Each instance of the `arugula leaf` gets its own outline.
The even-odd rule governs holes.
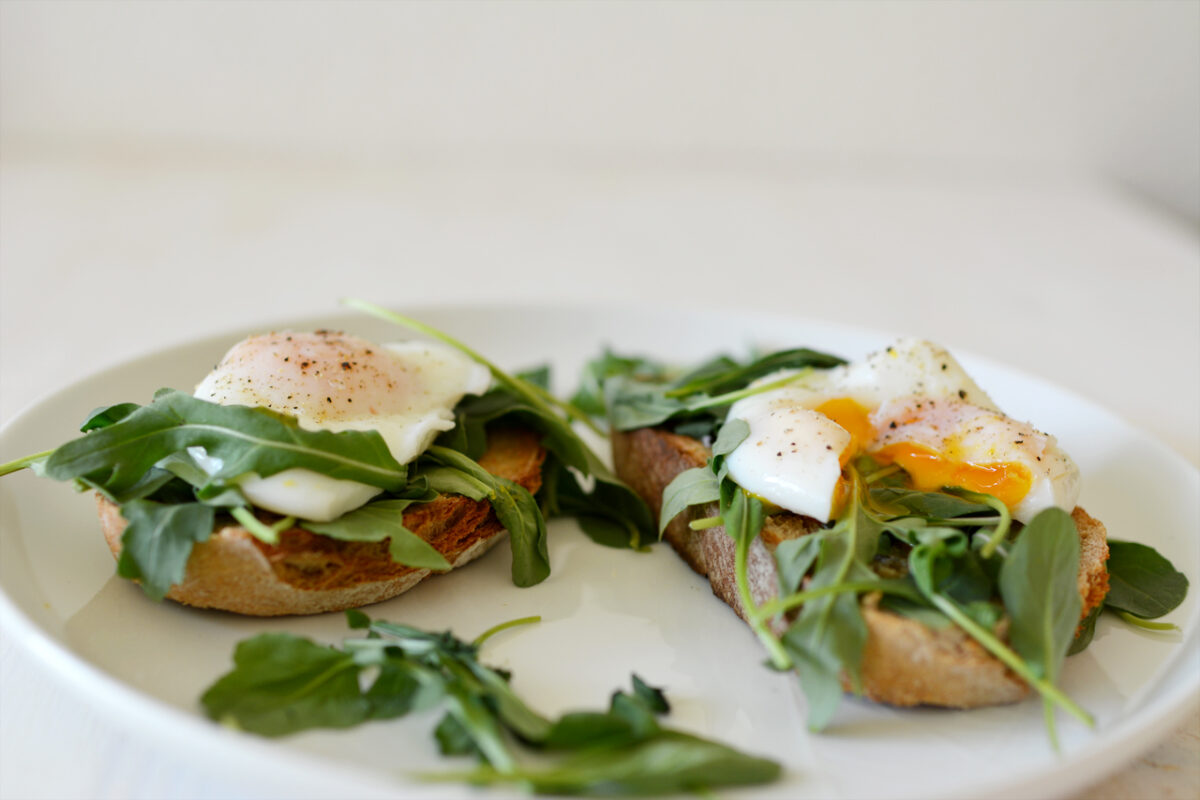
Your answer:
[[[463,454],[445,447],[434,445],[425,452],[428,458],[465,473],[488,489],[487,497],[499,521],[509,532],[513,557],[512,578],[515,585],[526,587],[539,583],[549,575],[550,570],[545,521],[536,502],[528,491],[513,481],[491,474]]]
[[[701,393],[709,395],[716,395],[740,389],[757,379],[781,370],[810,368],[827,369],[845,364],[845,360],[829,354],[805,348],[799,348],[774,352],[743,365],[727,357],[719,357],[675,382],[667,395],[678,397]]]
[[[279,736],[310,727],[349,727],[368,719],[371,704],[363,697],[358,680],[358,669],[352,654],[316,644],[310,640],[288,634],[266,633],[238,643],[234,655],[235,669],[216,682],[202,695],[201,702],[210,718],[263,736]]]
[[[674,380],[670,380],[670,370],[657,364],[634,358],[623,358],[609,352],[601,359],[590,363],[584,372],[584,386],[576,397],[593,413],[602,409],[596,399],[603,393],[603,407],[613,428],[621,431],[663,425],[669,421],[680,431],[699,438],[709,433],[716,423],[723,421],[729,405],[747,394],[763,391],[770,387],[746,388],[749,383],[778,370],[824,369],[845,363],[842,359],[806,348],[772,353],[742,365],[728,356],[719,356]]]
[[[295,419],[262,409],[220,405],[200,400],[172,389],[159,390],[151,404],[139,408],[113,423],[60,446],[46,463],[46,475],[57,480],[84,479],[112,496],[133,487],[160,459],[193,446],[204,447],[208,454],[224,463],[212,477],[213,481],[232,480],[251,471],[265,477],[292,467],[308,468],[337,479],[352,480],[392,491],[405,486],[405,468],[394,460],[378,433],[351,431],[337,433],[301,430]]]
[[[234,669],[216,681],[200,698],[210,718],[270,737],[317,727],[341,727],[442,705],[446,712],[433,733],[443,754],[475,756],[485,764],[461,777],[474,783],[521,782],[537,791],[582,794],[645,794],[701,789],[714,786],[761,783],[776,779],[780,772],[779,764],[738,752],[732,748],[663,727],[656,718],[670,710],[664,694],[634,675],[632,692],[614,692],[606,712],[573,712],[551,721],[532,711],[510,688],[507,676],[478,662],[476,647],[445,633],[431,633],[403,625],[371,620],[362,612],[350,612],[346,618],[352,629],[369,629],[367,638],[347,640],[344,649],[328,648],[289,634],[265,634],[240,643],[234,653]],[[509,734],[545,755],[537,769],[522,765]],[[379,675],[365,692],[362,687],[363,670],[379,668]]]
[[[603,497],[618,504],[629,514],[626,529],[631,531],[630,546],[637,548],[655,534],[653,519],[641,498],[615,476],[603,462],[583,441],[571,426],[570,420],[559,415],[557,408],[587,423],[586,414],[570,404],[555,399],[544,387],[544,379],[535,374],[533,382],[520,375],[511,375],[453,337],[415,320],[361,300],[347,299],[346,304],[361,311],[433,337],[453,347],[489,369],[500,388],[474,400],[469,399],[459,406],[458,426],[440,446],[477,456],[482,432],[486,424],[504,418],[511,418],[543,433],[542,444],[568,467],[594,479],[597,486],[604,485]],[[584,526],[601,539],[610,541],[615,530],[610,514],[606,522],[590,519]],[[540,567],[535,567],[526,574],[525,580],[539,581]],[[521,498],[516,510],[523,518],[527,513],[529,504]],[[544,553],[544,535],[539,549],[534,541],[532,565],[537,559],[537,551]],[[593,508],[599,500],[592,498]]]
[[[117,571],[120,576],[140,581],[145,594],[155,600],[161,600],[172,586],[183,581],[186,571],[186,565],[194,544],[208,539],[213,529],[215,513],[212,507],[199,503],[189,503],[168,505],[137,498],[123,505],[120,511],[129,523],[122,535],[122,549],[118,560]]]
[[[415,501],[408,499],[391,499],[371,502],[332,521],[320,523],[305,520],[301,524],[301,528],[342,541],[376,542],[389,539],[389,553],[393,562],[412,567],[436,570],[450,570],[451,565],[440,552],[403,525],[403,511]]]
[[[800,537],[783,541],[776,547],[774,555],[779,582],[780,595],[785,597],[798,591],[804,578],[818,557],[822,540],[826,534],[821,531]]]
[[[1009,637],[1013,647],[1035,672],[1053,681],[1072,641],[1081,616],[1081,601],[1076,584],[1079,561],[1079,537],[1071,516],[1060,509],[1050,508],[1041,512],[1021,530],[1000,572],[999,587],[1011,620]]]
[[[107,427],[120,421],[138,409],[138,404],[129,402],[94,409],[80,427],[81,432],[85,433]]]
[[[482,758],[483,754],[476,745],[469,729],[453,713],[446,713],[441,720],[435,730],[434,735],[439,747],[439,752],[443,755],[475,755]]]
[[[659,531],[660,535],[675,517],[686,509],[694,505],[717,502],[720,496],[718,479],[708,466],[689,469],[678,474],[665,488],[662,495],[662,504],[659,522]]]
[[[584,532],[594,542],[606,547],[641,549],[649,543],[643,543],[643,535],[651,513],[643,500],[623,485],[597,480],[591,492],[586,492],[568,468],[556,460],[543,466],[543,490],[538,494],[548,512],[574,517]]]
[[[941,492],[929,492],[893,487],[883,487],[870,489],[871,502],[880,507],[898,507],[909,513],[930,519],[950,519],[981,514],[994,514],[992,508],[986,505],[970,501],[954,495]]]
[[[782,771],[776,762],[746,755],[727,746],[676,731],[663,731],[659,735],[626,747],[609,748],[601,747],[589,748],[555,766],[543,769],[524,769],[505,774],[484,767],[465,776],[472,782],[513,782],[527,785],[535,792],[543,794],[586,795],[660,795],[684,792],[700,792],[717,787],[768,783],[777,779]]]
[[[861,681],[860,672],[867,631],[855,592],[846,592],[807,601],[783,637],[783,643],[800,676],[802,688],[809,703],[808,722],[810,730],[820,730],[827,726],[838,706],[842,694],[840,676],[844,672],[856,690]],[[814,590],[854,581],[874,579],[874,574],[854,559],[855,545],[853,538],[844,532],[840,535],[830,533],[821,537],[815,572],[807,589]]]
[[[1090,644],[1094,637],[1096,623],[1105,605],[1101,603],[1092,608],[1079,625],[1067,653],[1068,656],[1074,655],[1086,649]]]
[[[610,377],[605,383],[605,395],[609,421],[615,430],[624,431],[657,426],[672,418],[687,411],[687,406],[683,401],[666,396],[664,387],[639,381],[623,375]]]
[[[1107,607],[1125,612],[1144,619],[1155,619],[1168,613],[1179,605],[1186,597],[1188,586],[1187,577],[1175,569],[1171,563],[1153,548],[1139,543],[1109,539],[1109,558],[1107,565],[1109,576],[1109,591],[1104,601]]]
[[[603,355],[586,363],[581,373],[579,387],[571,400],[572,404],[586,413],[599,417],[606,415],[605,392],[604,386],[607,380],[618,375],[630,376],[636,379],[659,379],[665,377],[665,368],[661,365],[643,358],[619,356],[606,349]]]

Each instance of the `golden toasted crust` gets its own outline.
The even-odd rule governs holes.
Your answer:
[[[184,581],[170,590],[167,597],[183,604],[259,616],[318,613],[357,607],[385,600],[405,592],[432,574],[430,570],[397,565],[389,556],[387,542],[342,542],[294,527],[281,533],[279,544],[269,545],[251,536],[243,527],[227,521],[218,525],[208,540],[196,544],[189,559]],[[503,529],[487,502],[456,495],[444,495],[431,502],[412,506],[404,515],[404,526],[436,548],[456,568],[476,558],[500,540]],[[478,463],[492,474],[510,479],[535,493],[541,484],[541,466],[546,454],[536,433],[521,429],[497,429],[489,432],[488,448]],[[121,536],[127,524],[116,505],[98,496],[99,514],[104,535],[115,557],[121,552]]]
[[[868,633],[862,666],[862,694],[870,699],[898,706],[929,705],[966,708],[1015,702],[1029,694],[1031,688],[955,626],[933,629],[914,620],[880,608],[878,595],[864,596],[861,606]],[[656,429],[643,429],[612,435],[615,471],[659,513],[663,488],[681,471],[706,464],[710,452],[697,440]],[[693,532],[687,524],[695,518],[715,515],[716,508],[692,508],[679,515],[668,527],[663,536],[697,572],[708,577],[714,593],[746,619],[734,578],[734,543],[719,527]],[[781,541],[805,535],[821,527],[815,520],[788,513],[770,515],[748,554],[747,569],[751,595],[759,605],[776,596],[778,591],[773,552]],[[1106,531],[1103,525],[1078,507],[1072,512],[1081,538],[1081,560],[1078,581],[1084,616],[1103,600],[1108,588]]]

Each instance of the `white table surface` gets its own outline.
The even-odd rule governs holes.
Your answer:
[[[1200,244],[1196,229],[1099,182],[1068,175],[1050,177],[1007,171],[865,172],[800,164],[621,164],[603,160],[495,167],[449,161],[349,167],[274,158],[229,162],[211,154],[73,153],[9,146],[0,165],[0,422],[69,382],[138,354],[227,329],[336,309],[336,298],[349,293],[392,305],[516,300],[613,302],[654,296],[669,304],[756,308],[916,334],[1022,368],[1097,402],[1200,465]],[[130,731],[65,690],[7,636],[0,645],[0,798],[267,797],[263,786],[228,782],[217,764],[197,764],[155,741],[154,731]],[[1151,752],[1079,796],[1108,798],[1195,797],[1200,791],[1200,727],[1194,717]]]

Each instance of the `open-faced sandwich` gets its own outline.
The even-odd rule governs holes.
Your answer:
[[[0,474],[22,467],[96,491],[101,526],[123,577],[138,580],[148,596],[252,615],[306,614],[357,607],[399,595],[430,575],[465,565],[510,533],[514,583],[528,587],[549,574],[544,512],[571,512],[607,544],[637,542],[654,527],[645,506],[614,478],[573,432],[545,388],[546,374],[508,375],[450,338],[381,346],[339,331],[265,333],[237,343],[191,393],[163,389],[145,406],[126,403],[96,409],[81,427],[85,435],[56,449],[3,466]],[[586,492],[575,475],[593,478]]]
[[[651,361],[608,354],[590,364],[575,404],[610,420],[615,471],[654,508],[667,541],[757,633],[776,668],[796,670],[809,702],[809,723],[816,729],[829,723],[844,688],[883,703],[967,708],[1014,702],[1035,691],[1084,720],[1088,717],[1054,683],[1068,649],[1085,647],[1109,587],[1106,527],[1077,505],[1080,472],[1052,437],[1005,415],[948,352],[927,342],[906,339],[853,364],[807,349],[777,352],[744,364],[722,356],[689,371],[673,370]]]

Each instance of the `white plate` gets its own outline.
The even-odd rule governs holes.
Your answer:
[[[891,709],[848,698],[824,735],[805,732],[803,699],[792,678],[767,671],[753,636],[665,546],[644,555],[594,546],[568,520],[551,525],[552,577],[537,588],[517,589],[508,581],[508,551],[501,546],[480,562],[370,609],[372,616],[472,636],[500,621],[538,613],[544,622],[505,633],[487,644],[483,660],[515,671],[514,686],[543,713],[603,706],[614,688],[627,686],[631,671],[666,689],[674,707],[669,723],[782,761],[787,771],[781,783],[721,795],[758,798],[1055,796],[1080,788],[1127,762],[1175,727],[1200,695],[1195,593],[1168,618],[1185,628],[1183,635],[1150,635],[1102,619],[1090,650],[1067,661],[1062,684],[1098,721],[1094,731],[1061,719],[1062,754],[1050,751],[1038,702],[967,712]],[[0,480],[0,617],[6,634],[25,645],[89,702],[105,704],[122,723],[187,748],[199,764],[220,765],[221,775],[280,795],[480,797],[462,786],[413,784],[410,772],[456,764],[437,757],[429,732],[433,718],[406,719],[268,741],[222,729],[198,714],[196,698],[228,666],[234,642],[263,630],[292,631],[335,644],[347,634],[341,614],[264,621],[149,602],[134,585],[114,577],[113,562],[99,534],[91,498],[23,472]],[[855,358],[889,342],[884,334],[788,318],[639,309],[422,308],[420,318],[469,342],[508,368],[548,361],[556,367],[559,392],[571,388],[580,364],[606,346],[685,361],[745,347],[807,345]],[[1111,535],[1152,543],[1196,582],[1200,475],[1182,459],[1089,402],[1013,370],[965,356],[967,368],[1004,409],[1056,434],[1084,471],[1083,506],[1108,524]],[[84,380],[46,399],[0,431],[0,462],[51,447],[73,436],[77,424],[94,406],[126,400],[145,402],[159,386],[189,387],[247,330],[147,356]],[[337,327],[383,341],[408,334],[359,315],[292,321],[292,328]]]

